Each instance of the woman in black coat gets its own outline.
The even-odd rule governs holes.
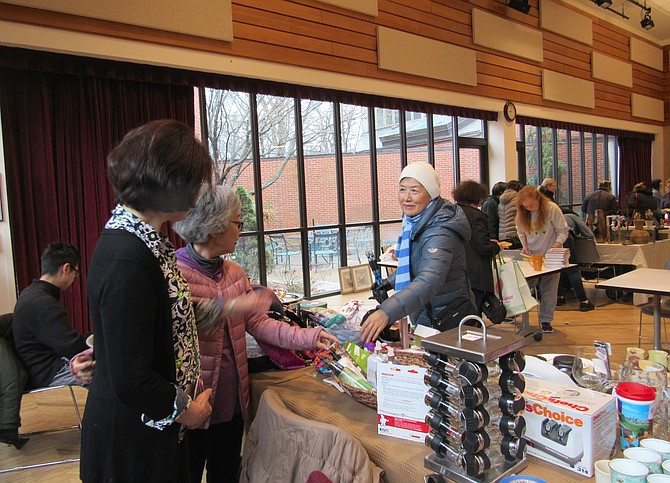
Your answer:
[[[648,210],[652,212],[657,220],[662,220],[662,215],[658,208],[657,199],[652,194],[652,190],[643,182],[641,182],[636,184],[631,192],[627,196],[626,202],[629,215],[633,219],[635,212],[639,213],[640,217],[645,218]]]
[[[80,477],[85,482],[188,482],[188,451],[184,428],[197,427],[209,417],[211,389],[199,392],[200,362],[194,312],[188,285],[177,267],[174,248],[160,228],[165,222],[182,220],[194,205],[203,184],[211,180],[211,160],[206,147],[196,140],[191,129],[177,121],[163,120],[150,122],[128,133],[108,157],[108,175],[118,202],[97,243],[88,270],[88,296],[95,338],[96,371],[90,386],[83,420]]]
[[[492,257],[499,253],[500,247],[497,241],[491,239],[488,227],[487,215],[478,209],[487,193],[485,186],[475,181],[462,181],[453,191],[454,199],[463,210],[471,227],[472,234],[469,242],[465,242],[465,249],[467,273],[475,299],[477,314],[481,316],[484,297],[487,292],[494,292],[494,285],[491,267]]]

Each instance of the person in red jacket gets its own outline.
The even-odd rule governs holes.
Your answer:
[[[195,208],[184,220],[175,224],[175,229],[189,244],[177,251],[177,265],[188,282],[195,304],[204,386],[212,389],[212,416],[200,428],[189,431],[190,466],[191,482],[200,482],[206,464],[208,482],[236,482],[238,478],[242,437],[249,406],[249,382],[245,332],[249,333],[259,341],[284,348],[303,350],[310,349],[326,349],[338,339],[320,328],[305,329],[294,327],[271,318],[267,314],[271,301],[269,294],[255,292],[242,268],[220,256],[233,252],[243,227],[241,217],[241,200],[230,187],[218,186],[203,193]]]

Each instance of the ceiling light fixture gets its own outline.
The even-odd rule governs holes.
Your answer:
[[[529,13],[531,7],[527,0],[509,0],[508,5],[510,7],[525,14]]]
[[[595,2],[599,7],[606,8],[610,7],[612,5],[612,1],[610,0],[595,0]]]
[[[650,12],[645,12],[643,18],[640,23],[643,28],[647,30],[648,30],[652,29],[655,25],[653,20],[651,19]]]

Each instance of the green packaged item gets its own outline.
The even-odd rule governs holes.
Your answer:
[[[366,376],[368,372],[368,359],[371,354],[368,350],[362,348],[351,341],[348,341],[344,346],[345,349],[357,365],[360,368]]]

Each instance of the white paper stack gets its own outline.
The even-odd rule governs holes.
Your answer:
[[[545,259],[544,263],[547,268],[563,268],[569,264],[569,258],[570,254],[569,249],[565,248],[552,248],[547,251],[545,255]]]

